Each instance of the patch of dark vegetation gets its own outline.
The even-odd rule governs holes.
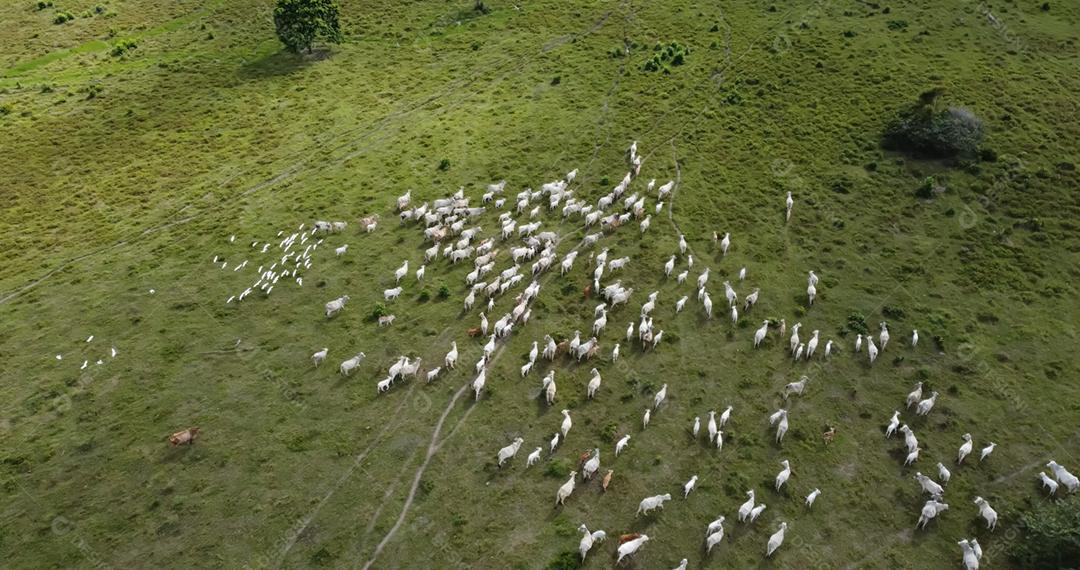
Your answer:
[[[137,45],[135,41],[131,39],[121,39],[114,45],[109,54],[114,57],[119,57],[124,55],[137,48]]]
[[[1064,568],[1074,565],[1080,558],[1080,497],[1075,495],[1065,500],[1043,505],[1033,510],[1023,513],[1020,518],[1021,533],[1024,539],[1015,541],[1009,551],[1009,555],[1020,567],[1032,569],[1043,569]]]
[[[690,53],[690,48],[676,41],[672,41],[665,45],[658,43],[653,48],[654,54],[643,66],[643,70],[649,72],[661,72],[667,74],[671,73],[671,67],[679,66],[685,63],[685,59]]]
[[[559,553],[556,557],[549,561],[545,567],[546,570],[574,570],[580,568],[580,563],[579,556],[577,552],[567,550]]]
[[[914,105],[901,111],[898,117],[887,126],[883,138],[883,146],[888,149],[928,158],[975,157],[984,134],[983,121],[965,107],[947,106],[940,102],[945,89],[935,88],[923,93]]]

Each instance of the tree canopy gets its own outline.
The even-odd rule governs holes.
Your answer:
[[[341,33],[338,19],[339,11],[335,0],[278,0],[274,13],[274,19],[277,35],[288,50],[297,53],[302,50],[311,51],[314,43],[319,38],[332,43],[340,43]]]

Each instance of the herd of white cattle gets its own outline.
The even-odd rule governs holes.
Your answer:
[[[442,256],[450,266],[471,259],[474,267],[465,277],[464,311],[473,311],[478,295],[487,298],[477,326],[468,330],[469,336],[486,338],[471,385],[476,401],[481,399],[498,346],[528,323],[545,274],[558,264],[560,277],[571,273],[581,252],[591,250],[587,269],[592,281],[585,294],[598,294],[602,301],[593,311],[590,337],[584,340],[580,331],[561,343],[545,334],[542,345],[535,341],[519,374],[528,376],[541,358],[553,363],[560,354],[580,362],[597,357],[609,318],[630,302],[636,290],[619,279],[620,271],[633,261],[628,255],[608,260],[612,254],[602,241],[636,220],[640,239],[650,230],[652,214],[647,213],[645,200],[655,192],[654,214],[659,214],[676,189],[674,180],[656,187],[656,179],[646,182],[644,191],[627,194],[643,163],[635,142],[627,152],[631,169],[613,189],[592,204],[576,196],[572,186],[578,170],[570,171],[563,179],[543,184],[538,192],[527,188],[515,195],[512,208],[507,209],[506,180],[487,186],[477,207],[461,191],[414,207],[411,191],[398,198],[395,206],[402,225],[419,227],[430,246],[414,276],[418,283]],[[240,301],[257,290],[267,295],[282,276],[303,284],[299,271],[311,268],[313,254],[326,235],[343,233],[347,222],[316,221],[308,230],[304,226],[279,241],[273,265],[259,268],[257,281],[226,302]],[[625,343],[645,351],[658,349],[665,332],[653,323],[661,292],[653,290],[625,331]],[[940,484],[918,471],[914,477],[929,498],[919,513],[916,528],[924,528],[950,506],[942,500],[952,474],[942,461],[937,463]],[[800,337],[801,322],[792,325],[787,347],[794,361],[830,358],[839,352],[839,344],[829,339],[820,353],[820,330],[814,330],[805,342]],[[684,285],[695,262],[685,237],[679,234],[678,249],[660,269],[665,280],[675,273],[677,285]],[[377,382],[378,395],[391,390],[395,383],[419,376],[423,359],[401,356],[393,362],[386,377]],[[560,257],[556,250],[577,227],[562,234],[544,228],[544,205],[551,214],[561,209],[560,227],[580,218],[583,239]],[[889,344],[891,332],[883,321],[878,336],[858,334],[851,354],[861,354],[865,343],[867,361],[872,365]],[[904,466],[917,462],[922,450],[912,429],[901,421],[898,409],[885,427],[886,440],[899,431],[904,436],[907,453]],[[722,282],[732,323],[753,309],[761,292],[755,287],[739,304],[739,295],[730,281]],[[1080,480],[1054,461],[1048,462],[1053,478],[1042,472],[1037,475],[1052,496],[1061,484],[1071,493],[1080,487]],[[725,424],[733,419],[733,406],[729,406],[718,416],[709,410],[705,437],[721,453]],[[905,409],[926,417],[940,397],[937,391],[924,398],[920,382],[907,397]],[[752,488],[737,513],[737,521],[750,526],[766,508]],[[705,266],[696,278],[696,297],[706,318],[712,318],[713,302],[708,289],[710,270]],[[650,540],[646,534],[622,534],[616,551],[617,563],[638,551]],[[438,366],[424,371],[428,383],[456,367],[460,354],[455,340]],[[759,349],[773,329],[782,338],[787,335],[787,320],[764,320],[753,336],[752,346]],[[395,286],[382,292],[386,303],[400,299],[411,264],[407,258],[393,272]],[[959,541],[964,566],[970,570],[978,568],[983,549],[975,539]],[[495,309],[496,300],[527,280],[531,281],[513,299],[512,308],[490,325],[488,317]],[[707,525],[703,544],[707,554],[723,540],[725,517],[721,516]],[[580,457],[579,468],[583,484],[600,471],[600,448]],[[781,408],[767,418],[779,446],[789,428],[789,410]],[[562,423],[546,446],[553,455],[573,425],[569,410],[562,410]],[[582,558],[607,535],[603,530],[591,531],[583,524],[579,551]],[[554,367],[541,379],[540,395],[549,406],[556,402],[557,390]],[[975,496],[972,503],[991,531],[997,524],[997,513],[985,499]],[[669,389],[665,383],[643,415],[641,428],[646,431],[653,414],[661,411]],[[668,492],[642,499],[636,514],[646,516],[672,498]],[[781,521],[766,542],[765,556],[771,556],[783,543],[789,524]],[[499,213],[497,237],[481,238],[485,231],[479,223],[490,207]],[[526,439],[518,437],[495,454],[500,467],[515,457]],[[578,486],[577,470],[556,491],[556,506],[565,503]],[[811,379],[805,376],[783,387],[782,397],[803,396]],[[347,293],[325,303],[326,319],[347,310]],[[600,397],[602,378],[597,368],[591,368],[586,398]],[[961,467],[974,445],[971,434],[964,434],[953,468]],[[791,461],[783,460],[773,490],[779,494],[792,475]],[[361,365],[366,354],[359,352],[340,363],[339,372],[347,376]],[[809,270],[806,290],[808,306],[818,298],[819,277]],[[712,240],[723,257],[733,245],[732,235],[713,233]],[[368,234],[377,228],[378,215],[361,219],[360,227]],[[614,446],[615,458],[629,447],[630,434],[624,434]],[[672,319],[685,309],[689,294],[672,303]],[[681,488],[687,501],[699,479],[695,474]],[[544,447],[536,447],[525,462],[526,469],[538,462]],[[609,353],[611,362],[618,361],[622,335],[618,335]],[[977,463],[986,462],[997,444],[990,442],[982,449]],[[785,219],[790,222],[795,202],[790,192],[785,199]],[[804,500],[808,510],[823,492],[816,487]],[[316,367],[329,356],[324,347],[311,356]],[[689,431],[698,439],[702,420],[695,417]],[[380,316],[378,326],[391,326],[395,315]],[[918,346],[918,331],[911,331],[908,351]],[[335,248],[336,256],[348,255],[348,243]],[[606,491],[614,470],[608,470],[601,483]],[[738,271],[738,282],[746,280],[746,267]],[[496,271],[498,261],[508,262],[505,270]],[[233,267],[237,272],[247,265],[246,259]],[[265,254],[272,245],[266,242],[260,251]],[[677,274],[680,258],[686,267]],[[229,265],[215,257],[223,269]],[[686,558],[676,568],[686,568]],[[834,432],[826,432],[826,444]],[[521,265],[532,262],[527,272]]]

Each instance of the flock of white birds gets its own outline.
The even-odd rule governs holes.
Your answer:
[[[508,206],[505,180],[487,186],[477,207],[461,191],[414,207],[410,191],[397,199],[396,208],[401,224],[419,227],[430,246],[414,275],[418,283],[441,256],[449,266],[472,259],[473,269],[466,277],[465,311],[473,310],[479,294],[483,309],[478,326],[468,330],[469,336],[486,338],[471,385],[477,400],[482,397],[496,350],[515,330],[527,324],[542,286],[541,276],[558,266],[560,277],[572,272],[579,253],[590,250],[587,272],[591,272],[590,292],[603,300],[594,310],[590,337],[584,340],[580,331],[562,343],[545,334],[543,346],[535,341],[520,374],[526,378],[541,358],[553,363],[560,355],[584,362],[599,354],[602,336],[610,318],[633,298],[635,289],[619,279],[620,271],[633,261],[630,256],[608,259],[612,252],[603,246],[605,238],[636,222],[638,235],[644,240],[651,227],[652,214],[647,212],[645,200],[655,192],[656,200],[651,213],[660,214],[667,199],[674,199],[675,181],[656,186],[656,179],[646,183],[643,191],[628,193],[643,164],[634,142],[627,153],[631,169],[613,189],[592,204],[574,195],[575,169],[562,179],[544,184],[539,191],[523,189]],[[278,243],[254,241],[250,247],[272,263],[258,266],[256,280],[226,302],[238,302],[257,292],[268,296],[282,277],[303,286],[303,272],[312,268],[313,255],[325,236],[345,232],[348,223],[319,221],[290,233],[278,232]],[[655,326],[653,314],[661,302],[658,291],[651,292],[626,329],[625,342],[631,347],[636,340],[643,351],[658,349],[665,332]],[[940,460],[937,465],[939,483],[918,471],[914,478],[929,497],[918,516],[916,528],[924,528],[950,506],[942,500],[952,473]],[[787,347],[795,361],[834,357],[840,346],[829,338],[819,353],[820,330],[813,330],[808,340],[800,338],[801,323],[792,324]],[[678,247],[661,269],[665,280],[675,273],[677,284],[685,284],[696,263],[684,236],[679,234]],[[398,382],[420,375],[422,359],[401,356],[389,367],[387,376],[377,383],[377,394],[387,392]],[[901,411],[896,409],[885,427],[886,440],[902,433],[907,452],[905,466],[919,461],[921,448],[912,429],[901,421]],[[584,237],[560,257],[556,250],[576,228],[563,234],[544,229],[544,205],[549,213],[562,212],[552,226],[580,218]],[[876,341],[872,335],[857,335],[851,354],[865,353],[871,365],[890,343],[890,331],[883,321]],[[761,292],[755,287],[741,302],[732,283],[722,282],[732,323],[752,310]],[[1080,488],[1080,480],[1054,461],[1047,464],[1053,475],[1037,474],[1051,495],[1063,484],[1070,493]],[[719,453],[723,448],[724,425],[734,417],[732,405],[719,414],[709,410],[705,436]],[[920,382],[907,397],[904,408],[922,417],[931,413],[940,394],[933,392],[924,398]],[[737,513],[739,523],[752,524],[766,508],[752,488]],[[623,534],[616,549],[617,563],[637,552],[650,540],[646,534]],[[713,301],[708,289],[710,270],[705,266],[696,278],[696,297],[708,319],[712,317]],[[774,329],[781,339],[788,334],[786,319],[766,321],[753,333],[752,346],[759,348]],[[428,383],[456,367],[460,353],[455,340],[439,366],[425,370]],[[580,479],[583,484],[600,473],[600,448],[579,458]],[[724,515],[705,525],[704,547],[708,553],[724,539]],[[976,570],[983,551],[977,540],[959,540],[964,567]],[[386,302],[396,301],[405,290],[401,283],[409,274],[408,258],[393,273],[395,287],[383,291]],[[582,523],[579,550],[582,558],[607,536],[604,530],[591,531]],[[766,418],[781,446],[791,418],[783,407]],[[783,545],[789,524],[780,520],[765,543],[765,557],[771,556]],[[560,427],[546,444],[553,455],[574,424],[568,410],[563,409]],[[976,496],[970,501],[992,531],[997,523],[997,513],[985,499]],[[541,380],[540,394],[550,406],[556,402],[557,387],[554,367]],[[497,300],[525,283],[523,291],[513,297],[511,310],[489,324]],[[672,498],[668,492],[642,499],[637,515],[646,516]],[[525,440],[519,436],[496,453],[499,467],[514,458]],[[556,491],[556,506],[569,499],[578,485],[578,469]],[[665,383],[641,418],[645,429],[669,393]],[[490,209],[498,213],[499,232],[485,239],[480,220]],[[975,444],[972,434],[964,434],[953,469],[960,468]],[[782,397],[802,396],[811,379],[805,376],[785,386]],[[340,363],[339,372],[345,376],[358,368],[366,356],[361,351]],[[350,296],[344,294],[324,305],[327,319],[345,309]],[[599,397],[603,377],[594,367],[586,389],[587,398]],[[783,460],[773,490],[779,493],[793,473],[790,461]],[[818,298],[819,277],[809,270],[806,290],[808,306]],[[723,256],[733,245],[732,235],[713,233],[712,239]],[[976,465],[988,460],[997,444],[990,442],[981,448]],[[615,444],[614,456],[627,452],[631,435],[625,434]],[[686,501],[700,478],[695,474],[681,487]],[[685,310],[688,294],[671,303],[673,317]],[[368,233],[376,229],[377,215],[360,220],[361,228]],[[785,199],[785,218],[790,223],[795,203],[790,192]],[[527,456],[526,469],[541,460],[542,445]],[[316,367],[329,356],[325,347],[311,355]],[[808,510],[823,492],[817,487],[804,500]],[[618,361],[621,342],[616,341],[609,353],[611,362]],[[689,431],[697,438],[701,430],[701,418],[695,417]],[[913,350],[918,346],[918,331],[911,331],[907,348]],[[395,315],[380,316],[379,326],[391,326]],[[236,273],[248,267],[247,258],[231,266]],[[215,256],[213,262],[225,271],[230,262]],[[348,243],[335,248],[336,256],[348,255]],[[606,490],[614,470],[599,479]],[[740,282],[747,278],[745,266],[737,273]],[[500,260],[508,263],[504,270],[495,269]],[[677,274],[681,259],[686,268]],[[686,558],[676,568],[686,569]]]

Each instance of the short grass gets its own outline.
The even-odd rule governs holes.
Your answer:
[[[60,2],[42,12],[25,0],[0,5],[0,130],[0,315],[3,550],[8,567],[366,567],[537,568],[576,548],[581,522],[612,534],[584,566],[610,567],[615,535],[638,530],[653,536],[633,567],[724,566],[890,568],[955,566],[960,538],[978,536],[991,567],[1008,567],[1019,514],[1045,503],[1034,476],[1051,457],[1077,470],[1077,253],[1077,8],[1071,4],[914,2],[889,6],[849,2],[490,2],[487,16],[471,12],[472,1],[342,3],[347,42],[303,59],[282,54],[273,36],[269,2],[157,1]],[[533,340],[589,328],[594,299],[583,299],[585,255],[570,276],[547,275],[530,324],[515,332],[489,373],[488,393],[477,403],[459,393],[482,346],[464,335],[477,317],[460,313],[466,267],[434,263],[423,286],[408,280],[393,327],[378,330],[368,317],[400,261],[422,262],[420,232],[392,220],[393,198],[409,188],[426,201],[463,187],[476,200],[485,184],[505,177],[514,192],[580,168],[578,195],[595,200],[625,173],[624,150],[635,139],[647,157],[641,178],[680,179],[671,217],[657,216],[646,240],[629,226],[601,243],[634,259],[622,278],[637,290],[631,304],[612,315],[598,363],[557,362],[558,402],[551,410],[536,399],[546,364],[523,381],[517,373]],[[877,139],[886,120],[928,88],[939,85],[986,120],[997,160],[957,164],[915,160],[881,151]],[[352,245],[343,259],[322,247],[302,289],[285,283],[269,297],[225,305],[254,275],[214,268],[212,257],[262,262],[250,245],[315,219],[348,219],[351,229],[326,241]],[[739,293],[760,286],[762,301],[736,326],[724,318],[705,320],[695,302],[676,318],[671,305],[692,289],[657,277],[677,242],[676,224],[688,237],[698,268],[711,266],[714,299],[742,265],[750,272]],[[952,459],[964,431],[1000,445],[987,463],[956,468],[945,498],[953,507],[924,531],[912,532],[923,499],[911,475]],[[840,343],[841,355],[826,362],[793,365],[774,333],[763,350],[750,350],[750,337],[762,318],[787,318]],[[902,468],[901,441],[883,441],[882,426],[920,379],[942,396],[928,419],[905,414],[925,449],[916,468]],[[462,367],[429,387],[415,381],[376,398],[374,383],[398,353],[438,363],[452,339],[462,345]],[[624,345],[619,364],[606,357],[648,291],[661,290],[656,322],[666,333],[658,351],[643,354]],[[580,452],[598,446],[615,476],[607,494],[585,485],[562,508],[552,509],[555,491]],[[873,368],[852,356],[851,315],[890,322],[894,339]],[[736,409],[722,453],[689,440],[691,418],[731,404]],[[790,402],[792,429],[782,446],[774,445],[765,417],[782,404],[779,388],[803,374],[813,378],[807,395]],[[557,431],[562,407],[571,408],[576,426],[554,457],[525,472],[524,455]],[[693,473],[701,476],[698,492],[649,518],[633,517],[641,497],[678,490]],[[656,43],[672,40],[691,48],[685,63],[667,73],[642,71]],[[369,358],[349,380],[309,364],[310,353],[326,345],[332,364],[361,349]],[[730,522],[749,487],[769,506],[753,528]],[[726,514],[729,537],[707,558],[700,544],[705,523]],[[164,436],[193,424],[206,435],[191,449],[169,449]],[[970,500],[987,497],[1002,516],[997,532],[986,532]],[[778,557],[763,562],[764,542],[782,519],[792,525]],[[494,452],[519,434],[526,442],[513,466],[495,468]],[[669,400],[642,432],[640,415],[662,383],[669,383]],[[578,225],[545,215],[569,251],[581,236]],[[327,321],[320,306],[341,293],[353,298],[343,315]],[[913,191],[930,174],[947,188],[932,200],[918,200]],[[805,274],[812,268],[822,277],[818,302],[806,309]],[[584,384],[593,365],[605,376],[599,397],[584,401]],[[708,239],[714,229],[733,233],[733,250],[721,258]],[[783,494],[770,489],[785,457],[796,471]],[[373,212],[384,216],[376,234],[359,235],[355,220]],[[614,460],[611,433],[633,435],[629,452]],[[798,200],[790,225],[781,220],[787,190]],[[800,499],[816,486],[824,492],[811,512]],[[138,45],[122,57],[109,54],[120,38]],[[839,429],[834,445],[820,443],[827,425]],[[52,24],[57,10],[78,16],[67,24]],[[907,345],[912,327],[924,338],[915,350]],[[481,222],[488,236],[497,231],[493,214]],[[119,357],[93,365],[113,345]]]

